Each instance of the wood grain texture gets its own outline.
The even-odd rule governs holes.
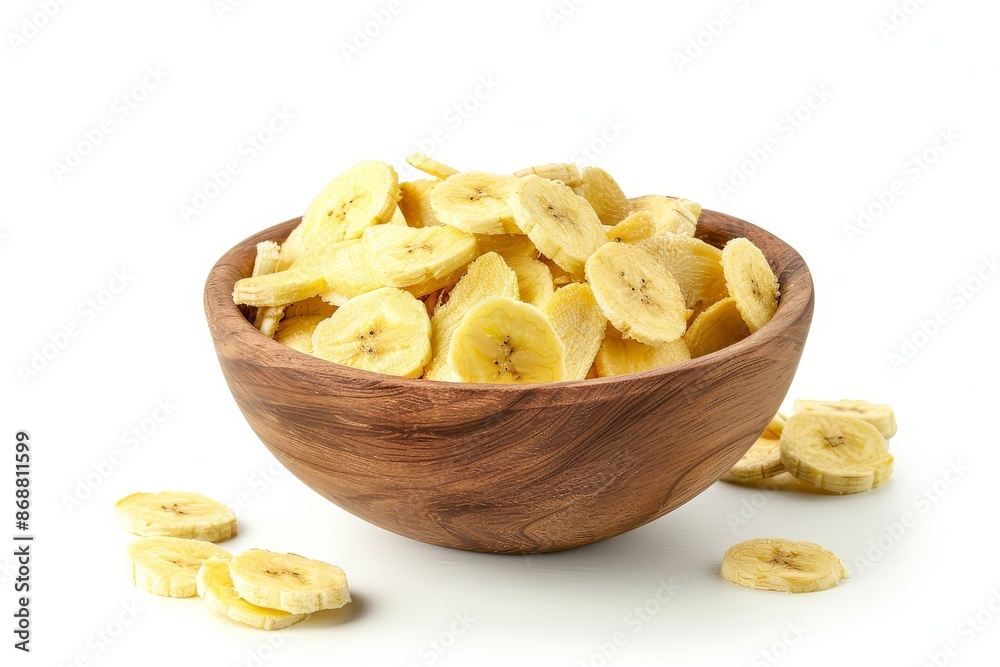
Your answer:
[[[567,549],[615,536],[663,516],[707,488],[737,461],[767,425],[789,388],[806,339],[814,304],[812,278],[804,261],[791,247],[757,226],[707,209],[699,221],[697,236],[720,248],[730,238],[746,236],[762,249],[778,276],[783,295],[773,320],[756,333],[727,349],[668,368],[621,377],[538,385],[470,385],[397,378],[349,368],[297,352],[261,335],[231,301],[234,282],[250,274],[257,241],[283,239],[300,219],[290,220],[243,241],[223,256],[211,271],[205,287],[205,310],[222,371],[239,408],[260,439],[284,466],[317,492],[358,517],[389,530],[420,541],[458,549],[503,553],[532,553]]]

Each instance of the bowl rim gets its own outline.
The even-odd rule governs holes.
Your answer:
[[[227,333],[227,345],[238,339],[243,351],[241,357],[263,365],[289,367],[325,378],[332,374],[405,388],[411,386],[437,386],[465,392],[486,392],[496,395],[524,393],[566,392],[578,389],[659,378],[701,367],[707,369],[742,356],[784,335],[785,330],[811,318],[815,296],[811,274],[805,261],[792,246],[766,230],[736,217],[708,209],[703,209],[695,236],[719,248],[718,241],[746,236],[761,249],[778,278],[782,295],[773,318],[760,329],[734,344],[706,355],[658,369],[610,377],[543,383],[501,384],[453,382],[394,376],[346,366],[294,350],[260,333],[231,299],[234,281],[249,274],[256,252],[256,243],[267,240],[282,242],[301,220],[301,216],[290,219],[249,236],[226,251],[209,272],[204,289],[204,308],[210,331],[217,340],[220,334]]]

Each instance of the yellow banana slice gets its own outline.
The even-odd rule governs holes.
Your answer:
[[[841,494],[861,493],[880,486],[888,480],[893,471],[893,456],[889,453],[885,439],[876,427],[856,417],[839,413],[800,412],[793,415],[787,422],[780,438],[781,461],[787,471],[801,482]]]
[[[211,557],[231,558],[227,552],[206,541],[168,537],[148,537],[130,543],[126,550],[130,579],[135,587],[156,595],[179,598],[195,597],[197,593],[196,575],[203,562]]]
[[[794,406],[794,412],[828,412],[839,413],[857,417],[875,426],[886,439],[892,438],[897,433],[897,426],[893,411],[890,406],[882,404],[874,404],[861,400],[844,399],[836,401],[796,400]]]
[[[607,321],[600,309],[589,285],[582,283],[573,283],[557,289],[544,305],[542,310],[565,347],[565,380],[581,380],[586,378],[594,364],[594,360],[604,339]]]
[[[796,542],[778,538],[760,538],[739,543],[728,549],[721,564],[720,575],[727,581],[750,589],[795,593],[815,592],[830,589],[851,576],[842,560],[831,552],[814,543]]]
[[[332,243],[359,238],[366,227],[390,221],[397,209],[396,202],[401,198],[396,172],[391,166],[379,161],[364,161],[356,164],[328,184],[311,202],[305,213],[301,224],[303,228],[302,239],[306,249],[312,249],[323,243]]]
[[[505,263],[517,274],[520,299],[541,309],[552,296],[555,288],[551,271],[545,263],[522,255],[513,255],[505,259]]]
[[[233,557],[229,564],[229,572],[234,588],[241,598],[252,604],[270,609],[277,609],[293,614],[307,614],[326,609],[338,609],[351,601],[346,575],[340,567],[294,554],[283,554],[260,549],[252,549]]]
[[[274,340],[293,349],[310,355],[313,353],[312,340],[315,329],[327,316],[316,315],[312,316],[301,316],[288,318],[279,323],[274,336]]]
[[[472,261],[477,255],[476,238],[472,235],[448,226],[416,228],[381,225],[366,230],[362,238],[367,262],[379,282],[389,287],[407,287],[447,276]]]
[[[582,275],[586,261],[602,245],[607,242],[605,230],[592,207],[568,187],[560,183],[532,175],[518,179],[511,202],[514,218],[519,228],[527,234],[538,250],[570,274]]]
[[[280,246],[279,258],[277,270],[282,271],[286,269],[299,257],[305,253],[307,249],[304,239],[304,231],[301,222],[290,233],[284,242]]]
[[[722,251],[696,238],[675,234],[665,234],[640,242],[639,246],[661,261],[678,283],[684,296],[687,307],[698,312],[728,296],[725,277],[722,265]]]
[[[158,493],[134,493],[115,502],[116,513],[126,529],[137,535],[151,537],[161,536],[205,540],[211,542],[225,541],[237,533],[236,517],[230,509],[218,501],[198,493],[165,491]]]
[[[651,213],[657,225],[657,235],[672,233],[693,237],[696,230],[698,215],[692,212],[693,207],[700,214],[700,206],[694,205],[687,201],[660,195],[648,195],[630,199],[629,203],[632,211],[644,210]],[[690,206],[683,204],[687,202]]]
[[[516,255],[520,255],[534,259],[540,255],[532,240],[523,234],[476,234],[478,251],[481,255],[490,252],[495,252],[505,259]]]
[[[785,471],[781,462],[779,441],[787,419],[780,411],[772,419],[765,430],[751,447],[735,465],[719,479],[727,482],[744,484],[755,483],[767,478],[773,477]]]
[[[448,358],[452,337],[466,313],[477,304],[491,297],[504,296],[514,299],[520,298],[517,276],[497,253],[492,252],[483,255],[470,264],[467,272],[448,293],[448,299],[437,306],[431,319],[432,360],[425,368],[425,379],[444,381],[455,380]]]
[[[620,332],[612,326],[608,326],[603,340],[595,358],[595,366],[598,377],[610,377],[659,369],[692,359],[691,355],[683,341],[680,339],[654,346],[644,344],[632,339],[623,338]]]
[[[444,180],[453,175],[459,173],[457,170],[419,152],[414,152],[405,160],[413,167],[438,179]]]
[[[234,287],[233,297],[235,304],[244,304],[259,307],[277,307],[316,296],[324,292],[327,286],[319,267],[303,265],[300,269],[294,264],[286,270],[270,274],[245,278],[237,281]]]
[[[563,344],[544,314],[532,305],[505,297],[494,297],[479,303],[467,312],[453,334],[449,352],[449,363],[459,378],[466,382],[491,383],[529,383],[562,381],[565,376],[565,352]]]
[[[478,172],[467,172],[453,175],[435,186],[429,195],[434,216],[443,223],[471,234],[520,234],[521,230],[515,222],[509,201],[517,181],[515,177]]]
[[[239,596],[234,587],[230,576],[229,563],[231,558],[209,558],[201,566],[196,575],[197,593],[212,610],[241,623],[264,630],[278,630],[283,629],[308,618],[310,614],[293,614],[285,611],[257,606]]]
[[[264,241],[257,244],[256,248],[257,252],[252,272],[252,276],[260,276],[274,273],[278,270],[278,266],[280,254],[280,246],[276,242],[270,241]]]
[[[657,233],[657,228],[652,215],[647,211],[637,211],[630,214],[614,226],[606,227],[608,241],[622,243],[636,243],[654,237]]]
[[[325,287],[321,295],[321,299],[332,306],[339,307],[354,297],[386,286],[369,264],[362,239],[355,239],[326,246],[320,250],[309,253],[306,260],[299,260],[294,266],[300,266],[307,261],[314,262],[321,267]]]
[[[720,350],[739,341],[748,336],[750,332],[738,310],[734,298],[728,297],[717,302],[699,314],[691,324],[683,338],[694,358]]]
[[[434,214],[430,201],[430,194],[433,188],[441,181],[426,179],[400,183],[401,198],[398,202],[398,206],[402,213],[408,226],[416,228],[438,226],[442,224]]]
[[[285,319],[289,319],[302,316],[320,316],[327,317],[335,312],[336,307],[325,302],[319,297],[313,297],[305,300],[292,303],[285,307],[284,312]]]
[[[630,204],[620,186],[608,172],[598,167],[586,167],[580,171],[581,179],[580,188],[583,196],[592,206],[602,224],[607,225],[615,225],[622,221],[630,212]]]
[[[751,332],[756,332],[768,322],[776,311],[780,294],[778,281],[763,253],[750,240],[743,238],[729,240],[722,252],[722,264],[728,292],[736,300],[736,306]]]
[[[658,345],[679,339],[687,328],[685,303],[677,282],[663,265],[654,257],[637,246],[617,243],[607,243],[587,259],[585,274],[603,313],[612,325],[625,336],[649,345]]]
[[[571,188],[577,187],[582,184],[581,173],[576,164],[570,163],[549,163],[534,166],[515,172],[514,176],[519,177],[534,175],[550,180],[559,181]]]
[[[414,378],[420,377],[431,356],[430,335],[430,323],[423,304],[406,291],[386,286],[350,299],[331,316],[317,325],[312,338],[313,355],[337,363],[364,370],[391,375]]]
[[[577,278],[567,272],[560,266],[544,255],[539,255],[537,258],[548,266],[553,276],[553,282],[557,287],[567,285],[576,282],[582,282],[583,278],[582,273]]]

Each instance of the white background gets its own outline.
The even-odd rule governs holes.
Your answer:
[[[893,2],[609,2],[540,2],[233,2],[53,2],[47,18],[34,0],[7,0],[0,19],[3,146],[0,254],[4,288],[3,498],[12,499],[13,433],[26,428],[33,442],[32,654],[12,649],[13,549],[1,547],[3,664],[78,665],[178,664],[273,665],[933,664],[984,665],[1000,652],[1000,578],[996,563],[997,379],[996,176],[1000,8],[990,1],[902,3],[910,13],[895,14]],[[462,553],[416,543],[367,525],[321,498],[277,466],[243,420],[221,377],[202,312],[202,281],[219,255],[253,232],[297,215],[325,183],[358,159],[394,162],[419,147],[458,168],[508,172],[533,163],[579,159],[607,167],[630,194],[681,194],[769,229],[798,248],[813,270],[818,298],[812,331],[789,399],[859,397],[896,407],[895,476],[880,490],[848,498],[768,492],[720,484],[653,524],[603,543],[565,553],[527,558]],[[124,533],[110,507],[127,492],[166,489],[197,489],[240,507],[241,535],[225,548],[265,547],[333,561],[348,573],[356,602],[277,634],[262,633],[213,616],[200,601],[157,598],[130,588],[123,575]],[[842,555],[855,576],[833,591],[797,597],[745,590],[721,581],[716,571],[725,548],[742,539],[771,535],[816,541]],[[13,501],[2,501],[0,536],[13,532]],[[240,168],[222,188],[210,185],[229,160]],[[679,587],[666,605],[655,601],[663,581]],[[873,210],[872,220],[849,234],[861,208]],[[157,400],[174,407],[153,429]],[[292,119],[268,135],[276,110]],[[146,427],[142,442],[125,440],[129,429]],[[893,528],[909,512],[910,527]]]

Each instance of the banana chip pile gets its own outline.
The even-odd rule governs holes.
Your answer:
[[[228,539],[236,534],[236,517],[226,506],[204,495],[192,493],[163,492],[133,494],[116,502],[116,512],[127,530],[143,537],[127,546],[128,575],[135,587],[156,595],[179,598],[199,596],[214,611],[247,625],[267,630],[279,630],[306,619],[314,612],[342,607],[351,601],[345,574],[339,567],[293,554],[282,554],[254,548],[235,557],[211,543]]]
[[[434,178],[399,183],[394,168],[377,160],[358,163],[327,185],[311,202],[302,220],[283,243],[261,242],[252,275],[235,283],[234,302],[256,308],[255,324],[262,333],[296,350],[351,367],[403,377],[478,383],[537,383],[613,376],[657,369],[722,349],[761,329],[776,312],[780,285],[763,253],[747,239],[733,239],[721,250],[694,237],[702,207],[686,199],[652,195],[628,199],[611,175],[599,168],[562,164],[545,164],[507,175],[456,170],[417,153],[408,162]]]

